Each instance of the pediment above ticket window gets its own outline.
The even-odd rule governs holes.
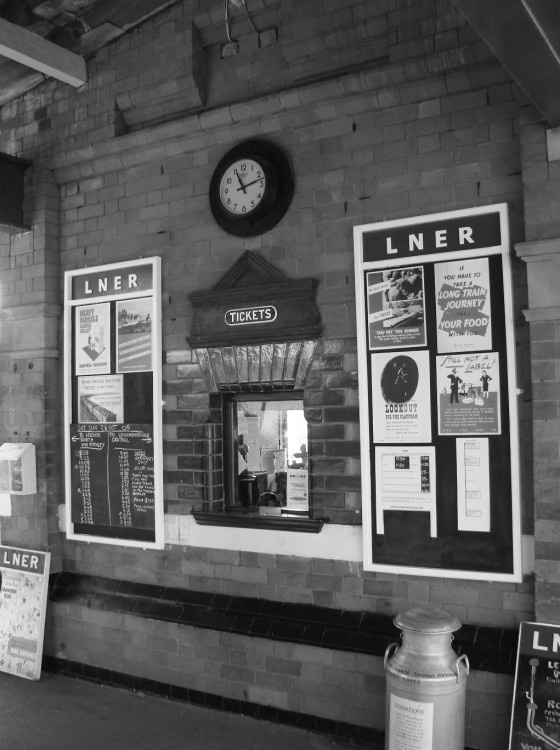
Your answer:
[[[299,279],[290,278],[255,253],[247,250],[211,290],[190,294],[193,310],[193,320],[191,333],[186,340],[196,352],[209,392],[262,391],[302,389],[309,372],[321,330],[320,316],[315,304],[316,280],[311,278]]]

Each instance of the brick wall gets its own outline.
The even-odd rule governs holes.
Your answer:
[[[418,604],[445,607],[463,622],[510,628],[535,615],[532,576],[517,585],[364,573],[360,561],[301,555],[265,554],[205,546],[168,536],[164,551],[141,551],[67,541],[58,531],[57,509],[62,483],[59,418],[62,403],[61,348],[52,324],[60,315],[62,272],[74,268],[154,255],[162,256],[165,509],[170,525],[219,493],[219,465],[208,480],[200,426],[216,414],[194,354],[186,344],[191,322],[189,293],[211,288],[246,249],[258,252],[291,278],[316,277],[323,334],[304,395],[313,471],[311,500],[315,512],[346,528],[361,523],[361,512],[352,231],[353,225],[507,201],[513,242],[524,240],[527,199],[531,208],[528,232],[541,232],[538,203],[522,185],[522,168],[532,170],[534,148],[542,155],[542,130],[530,122],[520,151],[520,114],[533,112],[503,68],[447,2],[433,0],[369,2],[274,2],[259,10],[259,24],[279,27],[278,43],[262,48],[238,18],[239,55],[222,59],[223,23],[212,14],[213,3],[192,3],[192,19],[204,53],[204,86],[194,73],[181,44],[190,26],[189,4],[179,4],[89,60],[90,83],[76,91],[50,81],[0,110],[0,150],[33,160],[27,191],[33,238],[2,238],[1,315],[23,317],[25,304],[38,304],[48,332],[32,371],[43,373],[36,384],[24,357],[25,381],[8,366],[0,367],[2,437],[5,441],[39,415],[37,440],[42,441],[40,496],[2,520],[1,543],[48,547],[56,553],[54,565],[78,572],[243,595],[392,614]],[[213,168],[228,148],[244,138],[263,136],[274,140],[289,153],[296,173],[295,195],[288,216],[264,236],[240,240],[226,234],[212,221],[207,192]],[[126,656],[122,634],[130,624],[121,619],[92,623],[59,613],[49,621],[48,649],[58,654],[60,637],[73,633],[74,657],[100,664],[119,658],[130,670],[153,674],[140,649]],[[523,529],[532,533],[532,418],[528,328],[520,312],[528,304],[524,264],[516,262],[514,294],[519,380],[524,393],[521,411]],[[172,48],[175,79],[190,75],[189,95],[157,122],[129,96],[128,125],[116,113],[128,94],[153,88]],[[474,723],[491,731],[496,706],[505,702],[511,684],[478,676],[470,704]],[[231,670],[214,666],[215,679],[239,690]],[[19,398],[25,409],[13,422],[9,398]],[[253,700],[262,700],[268,687],[253,679]],[[240,644],[213,643],[198,647],[240,651]],[[24,533],[39,517],[45,528],[38,537]],[[383,719],[365,710],[369,696],[359,702],[369,722]],[[34,387],[42,389],[36,412],[30,405]],[[314,705],[329,706],[315,685]],[[535,180],[543,173],[542,157],[534,167]],[[476,747],[495,747],[485,734]],[[550,325],[538,334],[555,337]],[[277,651],[260,659],[285,658]],[[371,685],[364,675],[363,688],[368,696]],[[82,639],[96,635],[87,650]]]

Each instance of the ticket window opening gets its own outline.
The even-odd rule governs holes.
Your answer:
[[[261,394],[232,394],[228,403],[226,431],[229,436],[224,445],[233,447],[225,463],[230,467],[226,474],[229,480],[226,490],[226,504],[228,509],[247,512],[258,511],[259,506],[275,506],[280,512],[307,515],[309,511],[308,472],[308,429],[304,414],[302,396],[292,394]]]
[[[4,493],[20,495],[35,494],[37,490],[35,445],[30,443],[5,443],[0,446],[0,493]]]

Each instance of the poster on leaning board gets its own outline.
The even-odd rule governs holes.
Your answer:
[[[0,546],[0,571],[1,577],[0,600],[0,670],[26,679],[35,680],[40,679],[50,563],[50,553],[10,547]]]
[[[65,274],[64,352],[66,531],[68,538],[73,540],[157,549],[164,547],[162,408],[161,258],[154,257],[70,271]]]
[[[535,622],[521,622],[519,634],[510,731],[509,750],[560,750],[560,624],[547,624]]]
[[[377,572],[479,580],[516,582],[522,580],[516,363],[508,211],[506,203],[354,226],[354,242],[364,569]]]

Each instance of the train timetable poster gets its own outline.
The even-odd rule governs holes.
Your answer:
[[[161,274],[159,257],[70,271],[65,276],[65,464],[67,536],[72,539],[149,548],[163,548],[163,484],[161,378]]]
[[[360,404],[364,570],[496,581],[521,581],[521,545],[518,440],[512,289],[507,204],[501,204],[370,224],[354,227],[355,275]]]

